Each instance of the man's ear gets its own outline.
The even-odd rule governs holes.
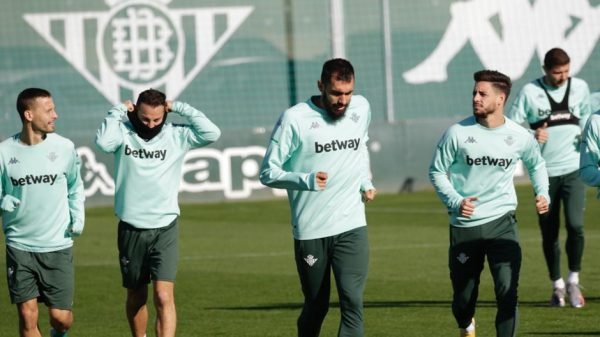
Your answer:
[[[27,110],[25,110],[23,114],[25,120],[29,122],[31,122],[33,119],[33,111],[29,109]]]
[[[506,95],[504,94],[500,94],[498,97],[498,102],[500,106],[504,106],[506,103]]]

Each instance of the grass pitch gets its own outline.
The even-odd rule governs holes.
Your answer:
[[[302,297],[294,263],[287,200],[183,205],[180,226],[181,245],[178,278],[175,289],[178,315],[178,336],[189,337],[295,336],[295,323],[302,304]],[[371,253],[369,277],[365,295],[366,335],[398,337],[452,336],[459,335],[450,309],[451,291],[447,265],[448,231],[447,216],[440,202],[431,190],[412,194],[380,195],[367,208]],[[600,202],[594,198],[595,191],[589,189],[586,214],[586,245],[581,280],[587,300],[586,308],[580,309],[547,307],[550,294],[550,285],[542,255],[540,234],[535,217],[531,187],[522,185],[518,189],[520,204],[517,215],[523,252],[523,263],[520,282],[520,317],[519,336],[600,336]],[[121,288],[116,246],[116,221],[111,208],[88,209],[86,229],[75,245],[76,289],[74,310],[76,322],[68,335],[85,337],[130,336],[124,313],[125,290]],[[492,282],[487,265],[483,274],[477,313],[478,336],[494,336],[495,307]],[[17,336],[16,308],[10,304],[4,274],[0,278],[0,336]],[[339,318],[335,288],[331,297],[332,305],[323,327],[321,336],[336,336]],[[40,323],[42,332],[46,337],[49,330],[46,308],[40,305]],[[561,228],[561,239],[564,247],[565,229]],[[563,269],[566,273],[566,259],[563,254]],[[155,335],[151,327],[147,337]]]

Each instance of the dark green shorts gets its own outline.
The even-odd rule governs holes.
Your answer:
[[[125,222],[120,221],[118,227],[118,240],[119,258],[121,270],[123,287],[130,289],[137,289],[147,284],[152,280],[169,281],[174,282],[177,270],[178,250],[178,231],[177,220],[174,220],[172,223],[165,227],[154,229],[142,229],[136,228]]]
[[[7,281],[12,304],[21,303],[36,298],[41,302],[45,303],[48,307],[56,309],[71,310],[73,304],[74,282],[73,258],[72,247],[57,251],[40,253],[24,251],[7,246],[6,251]]]

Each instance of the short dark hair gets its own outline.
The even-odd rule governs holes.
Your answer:
[[[166,105],[166,95],[160,91],[151,88],[151,89],[146,90],[139,94],[136,104],[138,106],[143,103],[148,105],[152,107],[156,107],[162,105]]]
[[[475,82],[491,82],[493,87],[499,90],[504,93],[507,99],[509,97],[512,85],[511,79],[506,75],[497,71],[493,70],[482,70],[474,73],[474,78]]]
[[[340,58],[335,58],[327,61],[323,64],[321,76],[321,81],[323,84],[327,84],[331,82],[332,77],[335,75],[335,79],[340,81],[349,82],[354,79],[354,69],[351,63],[347,60]]]
[[[17,98],[16,105],[17,110],[22,121],[24,120],[24,112],[31,108],[32,103],[38,98],[43,97],[52,97],[49,91],[39,88],[27,88],[20,92]]]
[[[563,49],[559,48],[552,48],[545,54],[544,61],[544,68],[548,70],[552,69],[554,67],[558,66],[562,66],[570,63],[570,58],[567,53]]]

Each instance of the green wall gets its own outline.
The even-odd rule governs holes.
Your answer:
[[[52,91],[59,115],[58,132],[77,143],[83,162],[83,175],[90,204],[104,204],[112,201],[112,158],[97,151],[93,145],[95,132],[107,111],[114,103],[132,98],[141,90],[150,86],[165,90],[170,98],[185,101],[202,110],[223,129],[222,139],[212,146],[189,153],[182,177],[182,200],[218,200],[231,198],[270,197],[276,194],[258,183],[257,174],[269,133],[279,114],[291,104],[305,99],[317,92],[316,84],[323,61],[332,57],[331,14],[329,1],[303,0],[207,1],[203,0],[59,1],[10,0],[4,3],[0,16],[0,139],[6,138],[21,127],[14,105],[17,94],[26,87],[42,87]],[[357,79],[356,92],[370,99],[373,111],[370,148],[374,183],[381,191],[392,192],[428,187],[427,170],[435,143],[450,124],[471,113],[472,73],[485,67],[507,72],[514,79],[514,93],[525,83],[541,75],[540,57],[549,47],[564,47],[572,57],[573,74],[586,80],[593,92],[600,88],[598,38],[600,34],[600,14],[597,1],[521,0],[471,1],[390,1],[390,29],[394,111],[393,122],[388,122],[384,58],[385,53],[382,11],[382,1],[343,0],[345,56],[355,64]],[[151,49],[128,49],[133,35],[137,34],[141,40],[158,31],[170,33],[162,42],[151,39]],[[420,76],[407,76],[435,50],[438,54]],[[148,63],[158,54],[171,56],[162,62]],[[440,79],[436,67],[446,71],[446,79]],[[132,14],[140,26],[131,30]],[[128,62],[134,56],[139,56],[139,63]]]

